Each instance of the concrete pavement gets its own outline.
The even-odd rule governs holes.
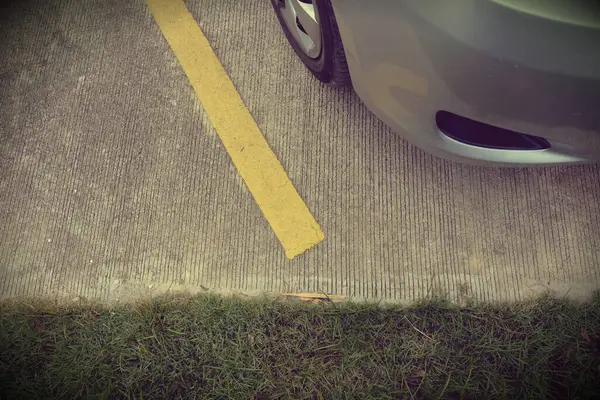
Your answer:
[[[435,158],[406,143],[373,116],[352,91],[324,87],[307,72],[287,44],[268,2],[248,0],[235,2],[214,0],[186,2],[266,139],[325,234],[325,240],[290,262],[235,168],[179,64],[143,1],[119,2],[33,1],[11,2],[0,13],[0,237],[0,296],[49,296],[110,300],[129,300],[170,290],[241,292],[320,292],[350,297],[410,301],[434,295],[461,302],[468,300],[519,300],[548,291],[583,299],[600,286],[600,168],[596,165],[526,169],[495,169],[460,165]]]

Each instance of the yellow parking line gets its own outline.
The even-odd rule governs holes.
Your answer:
[[[324,234],[318,224],[297,192],[276,156],[272,151],[210,45],[182,0],[146,0],[149,8],[165,37],[183,68],[203,107],[221,139],[232,160],[254,198],[285,250],[286,256],[291,259],[323,240]]]

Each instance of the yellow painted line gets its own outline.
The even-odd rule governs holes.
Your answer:
[[[182,0],[146,0],[149,8],[161,30],[176,56],[238,171],[285,250],[286,256],[291,259],[323,240],[324,234],[293,185],[276,156],[272,151],[220,62],[213,51],[209,43]]]

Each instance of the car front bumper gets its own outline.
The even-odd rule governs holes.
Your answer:
[[[576,18],[562,19],[547,13],[541,16],[492,1],[462,0],[407,0],[394,2],[383,0],[334,0],[333,3],[355,90],[368,107],[385,122],[417,146],[442,157],[473,163],[515,165],[541,165],[580,163],[600,161],[600,17],[596,26],[590,17],[580,23]],[[497,127],[543,138],[550,142],[550,148],[541,150],[519,150],[486,148],[461,142],[442,133],[436,123],[435,115],[439,111],[446,111]]]

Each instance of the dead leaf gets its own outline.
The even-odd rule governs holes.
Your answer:
[[[425,375],[425,371],[421,369],[417,369],[410,374],[412,375],[408,377],[407,382],[408,387],[412,389],[420,386],[421,382]]]
[[[586,328],[582,327],[581,330],[581,335],[584,340],[588,342],[591,342],[591,340],[587,331]]]
[[[417,370],[413,372],[413,376],[422,377],[426,376],[425,375],[425,371],[420,369],[421,370]]]
[[[345,300],[345,296],[335,295],[328,295],[323,293],[302,292],[298,293],[273,293],[270,295],[281,296],[290,298],[294,298],[300,301],[313,303],[317,304],[333,302],[340,302]]]

